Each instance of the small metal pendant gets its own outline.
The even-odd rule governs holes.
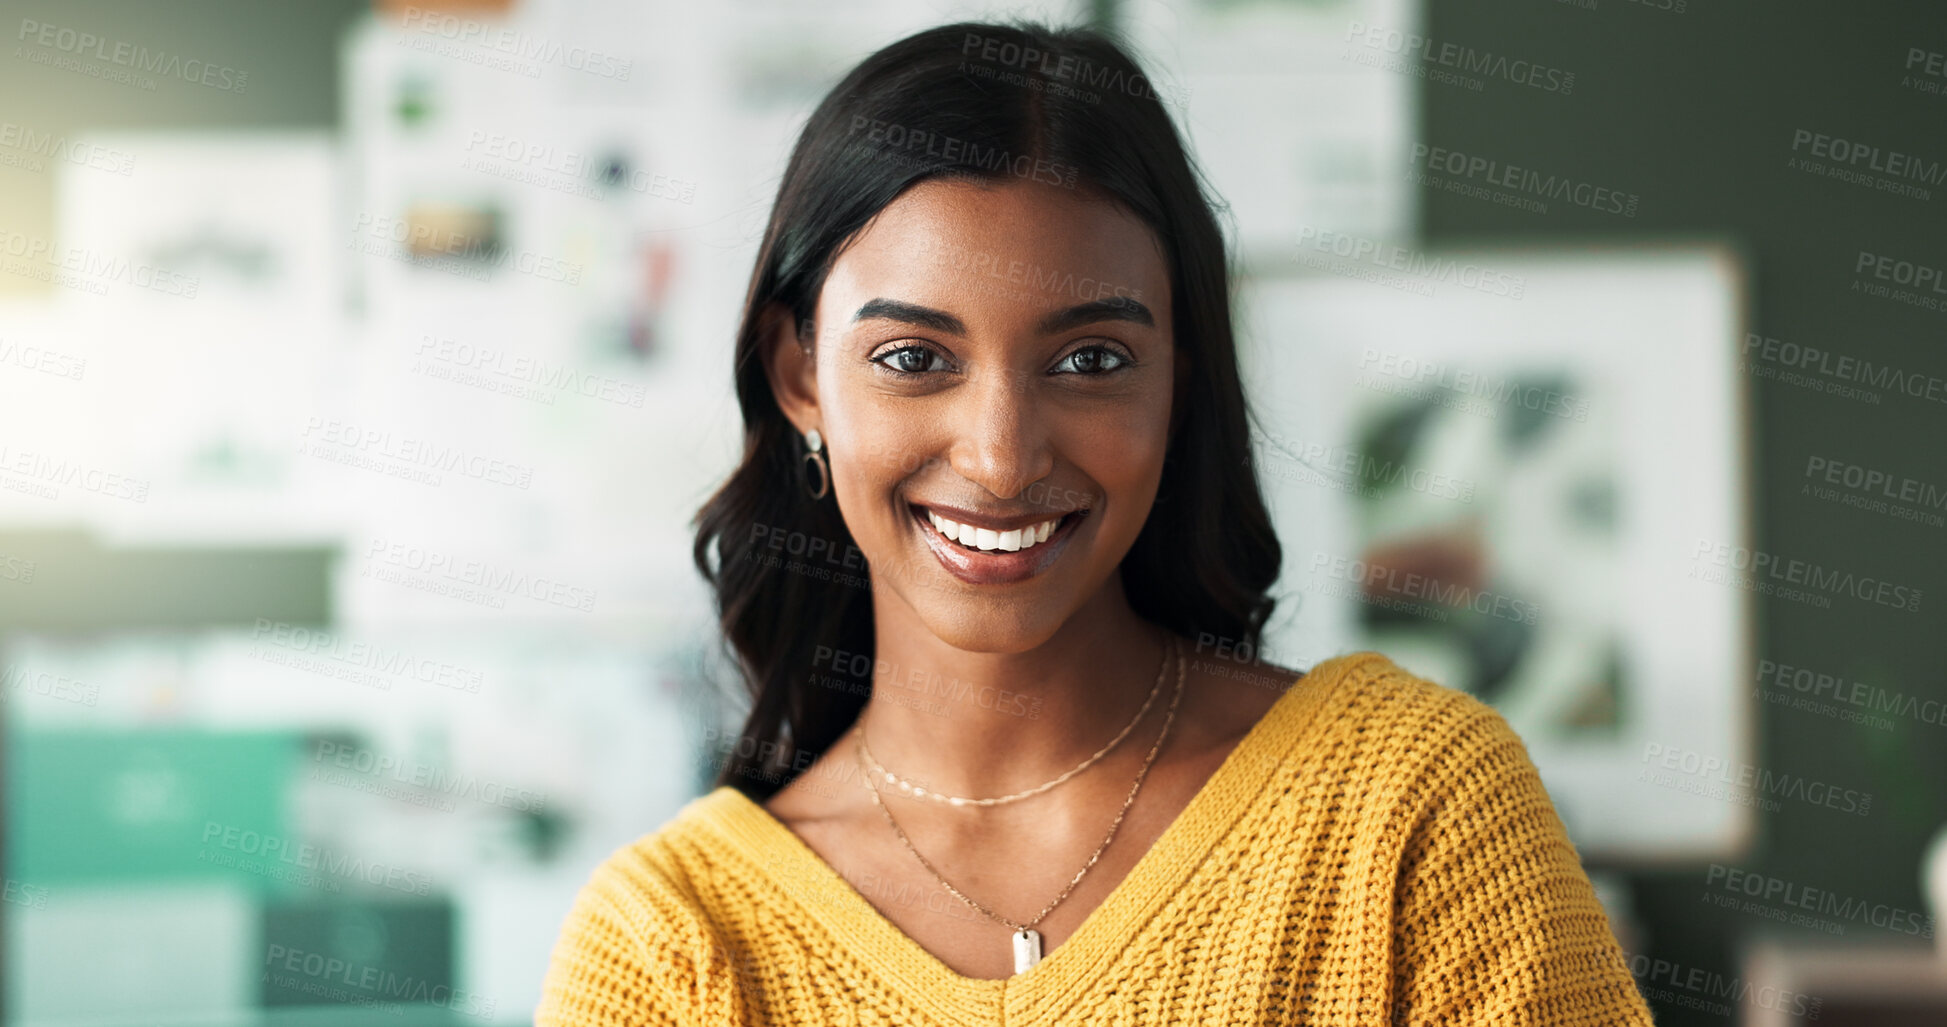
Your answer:
[[[1041,936],[1038,931],[1031,929],[1019,930],[1013,934],[1013,947],[1015,959],[1015,970],[1017,974],[1025,971],[1039,962],[1042,958]]]

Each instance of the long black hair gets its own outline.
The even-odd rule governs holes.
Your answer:
[[[695,514],[694,562],[716,593],[719,621],[752,698],[742,735],[729,747],[715,780],[762,802],[848,731],[870,694],[870,672],[853,686],[833,656],[875,653],[870,578],[832,496],[810,500],[801,473],[802,442],[770,391],[762,350],[778,309],[789,310],[801,339],[808,338],[819,292],[838,249],[910,185],[941,175],[995,181],[1014,176],[1090,189],[1119,203],[1156,233],[1168,259],[1175,344],[1189,357],[1155,505],[1120,569],[1128,601],[1139,616],[1191,638],[1208,635],[1255,647],[1275,602],[1265,594],[1278,575],[1282,556],[1257,481],[1233,338],[1226,248],[1209,199],[1156,90],[1120,46],[1102,32],[1037,25],[958,23],[922,31],[866,57],[816,108],[792,151],[754,267],[735,348],[735,382],[746,434],[741,465]]]

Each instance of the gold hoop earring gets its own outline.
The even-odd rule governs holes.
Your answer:
[[[818,476],[818,484],[814,490],[807,480],[805,486],[807,493],[813,501],[822,499],[829,493],[830,479],[828,463],[820,451],[823,445],[820,433],[815,428],[808,431],[803,438],[808,451],[801,458],[804,464],[816,469]],[[805,471],[807,478],[810,472]]]

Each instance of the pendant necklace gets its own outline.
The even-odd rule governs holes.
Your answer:
[[[991,910],[958,890],[914,847],[881,799],[872,772],[864,775],[872,792],[873,800],[908,851],[955,897],[978,912],[1013,930],[1012,940],[1016,974],[1023,972],[1042,960],[1041,935],[1034,927],[1065,899],[1094,865],[1113,839],[1170,730],[1183,691],[1184,667],[1176,638],[1172,634],[1166,651],[1165,668],[1173,654],[1177,668],[1177,682],[1161,732],[1149,751],[1122,806],[1103,841],[1062,891],[1037,915],[1024,923],[1014,921]],[[861,729],[860,758],[864,763],[863,733]]]

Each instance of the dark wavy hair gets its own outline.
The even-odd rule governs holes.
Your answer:
[[[957,23],[922,31],[869,55],[818,105],[794,147],[757,257],[737,338],[734,375],[745,431],[742,464],[696,513],[693,559],[716,595],[718,617],[752,700],[743,730],[714,780],[761,802],[778,791],[848,730],[865,704],[868,688],[834,688],[815,681],[814,658],[834,652],[873,654],[872,588],[813,576],[762,557],[769,538],[807,539],[828,553],[857,552],[834,499],[809,500],[800,472],[801,440],[770,391],[762,349],[780,311],[790,311],[801,339],[810,339],[816,300],[838,250],[912,184],[941,175],[996,182],[1008,176],[1059,177],[1120,203],[1156,233],[1168,259],[1175,344],[1189,356],[1155,505],[1120,567],[1128,601],[1139,616],[1189,637],[1205,633],[1255,646],[1276,601],[1266,596],[1283,558],[1257,481],[1235,351],[1225,241],[1198,174],[1154,89],[1122,47],[1100,31],[1038,25]]]

